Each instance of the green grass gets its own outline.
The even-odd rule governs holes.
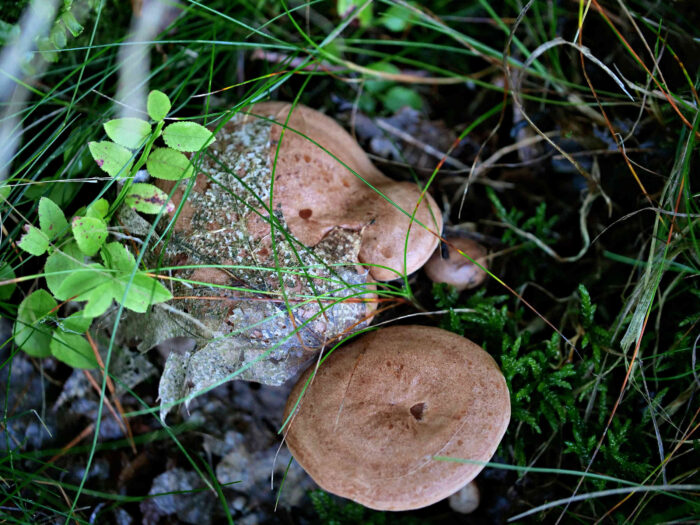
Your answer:
[[[688,2],[608,1],[598,11],[598,2],[532,2],[511,36],[524,2],[432,2],[423,6],[396,1],[372,1],[369,25],[338,17],[333,2],[213,2],[183,2],[176,18],[153,39],[147,87],[167,93],[174,102],[172,115],[217,127],[250,103],[268,98],[299,102],[337,116],[342,103],[375,117],[391,115],[386,96],[392,87],[408,88],[429,118],[443,120],[463,139],[462,163],[478,165],[503,148],[538,132],[514,122],[525,114],[543,133],[553,132],[557,147],[576,155],[578,166],[562,169],[550,161],[557,152],[542,140],[530,151],[537,161],[525,165],[516,150],[496,161],[502,164],[478,172],[469,187],[461,217],[458,213],[468,172],[450,173],[444,165],[430,176],[377,164],[382,170],[429,187],[440,203],[449,203],[451,224],[469,222],[490,239],[492,280],[480,291],[462,294],[428,283],[423,273],[381,287],[380,296],[397,304],[380,321],[422,311],[421,321],[463,334],[484,347],[501,365],[512,393],[513,418],[499,451],[480,479],[489,494],[476,514],[494,520],[532,513],[515,521],[647,523],[692,522],[700,517],[698,470],[691,459],[698,454],[698,326],[700,322],[700,211],[697,173],[699,39],[698,17]],[[2,225],[0,261],[13,269],[17,287],[9,298],[0,296],[0,315],[13,321],[22,298],[43,285],[43,262],[15,248],[25,224],[36,224],[39,197],[51,197],[70,215],[103,195],[114,198],[119,188],[91,161],[87,141],[103,139],[101,124],[119,114],[114,100],[121,71],[119,52],[127,43],[131,9],[128,2],[100,1],[89,10],[81,36],[70,37],[52,64],[36,56],[18,83],[28,88],[27,104],[12,107],[1,93],[2,125],[16,118],[25,131],[0,188]],[[86,474],[78,484],[63,482],[61,474],[76,461],[87,467],[117,451],[131,455],[129,439],[103,443],[97,433],[109,390],[102,379],[100,408],[94,430],[50,462],[75,435],[62,435],[45,451],[12,446],[7,432],[2,432],[0,515],[10,523],[31,523],[41,518],[86,523],[99,503],[98,519],[106,520],[116,506],[134,509],[148,494],[122,494],[114,487],[91,488]],[[218,496],[218,516],[232,521],[226,494],[201,448],[199,433],[176,415],[171,427],[159,421],[159,406],[144,389],[135,389],[123,411],[132,425],[149,429],[133,438],[139,453],[157,445],[200,478]],[[317,494],[304,512],[330,524],[360,518],[373,523],[393,522],[363,509],[339,506],[332,498]],[[573,43],[578,30],[593,56],[611,69],[608,74],[588,58],[584,77],[579,51],[567,45],[546,46],[559,36]],[[388,30],[381,17],[397,5],[410,13],[410,25],[398,33]],[[68,370],[46,372],[44,418]],[[162,273],[148,251],[169,237],[152,229],[137,262]],[[8,391],[22,386],[7,383],[2,399],[2,429],[17,417]],[[400,518],[439,523],[448,512],[445,506]],[[7,379],[17,355],[11,340],[4,344],[0,372]],[[282,294],[288,312],[306,302],[321,302],[324,297],[299,297]],[[291,270],[271,268],[260,271],[291,271],[310,278],[315,269],[301,264]],[[376,63],[392,64],[401,75],[373,72]],[[261,49],[277,55],[273,61],[255,58],[253,52]],[[108,342],[107,371],[117,336]],[[521,81],[505,82],[506,69]],[[488,514],[504,501],[502,515]],[[0,14],[13,24],[18,13]],[[621,81],[634,100],[620,90]]]

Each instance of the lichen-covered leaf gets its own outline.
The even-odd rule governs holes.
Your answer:
[[[115,119],[104,123],[104,128],[109,138],[117,144],[133,150],[141,148],[145,143],[150,135],[152,130],[150,124],[144,120],[136,118],[124,118],[120,119]]]
[[[157,122],[163,120],[167,115],[171,108],[171,102],[166,94],[158,90],[153,90],[148,94],[147,105],[147,110],[150,117]]]
[[[32,255],[39,256],[45,253],[48,248],[49,240],[47,236],[39,229],[30,225],[26,227],[26,233],[21,238],[18,244],[19,247]]]
[[[107,237],[107,226],[103,219],[92,217],[83,217],[77,216],[73,218],[71,225],[73,233],[78,246],[83,253],[88,256],[92,256],[96,254],[104,243]]]
[[[60,235],[62,235],[68,231],[68,223],[62,210],[51,200],[45,197],[41,197],[39,204],[39,208],[38,212],[41,231],[47,236],[50,241],[54,240]]]
[[[101,169],[113,177],[124,177],[129,173],[132,163],[132,153],[124,147],[109,141],[103,141],[99,142],[89,142],[88,145],[91,155]]]
[[[50,343],[50,353],[59,360],[74,368],[87,369],[92,369],[97,367],[98,365],[91,346],[83,336],[75,334],[63,332],[60,330],[56,330]]]
[[[14,341],[16,345],[30,355],[36,357],[46,357],[51,354],[49,347],[53,331],[52,327],[46,322],[53,309],[58,305],[47,291],[39,289],[25,298],[20,304],[13,331]]]
[[[163,132],[163,139],[168,146],[178,151],[185,152],[196,152],[208,146],[215,141],[212,132],[202,125],[192,122],[178,122],[168,125]]]
[[[150,184],[141,183],[137,183],[132,185],[125,198],[126,205],[140,212],[150,214],[158,214],[163,210],[168,213],[174,210],[174,206],[168,199],[168,195],[158,188]]]
[[[167,180],[178,180],[191,177],[195,173],[194,169],[189,160],[184,154],[171,148],[158,148],[151,153],[147,162],[147,168],[150,175],[156,178]]]

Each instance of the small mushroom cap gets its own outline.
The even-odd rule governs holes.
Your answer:
[[[473,512],[478,508],[480,501],[480,491],[475,481],[472,481],[450,496],[448,500],[451,509],[462,514],[469,514]]]
[[[491,458],[507,427],[510,417],[510,399],[505,380],[493,358],[477,345],[465,338],[438,328],[419,326],[395,326],[368,333],[336,351],[323,362],[303,396],[285,437],[292,455],[319,485],[326,490],[378,510],[405,510],[423,507],[444,499],[473,479],[483,467],[479,465],[435,460],[433,456],[447,456],[484,462]],[[287,402],[285,418],[291,413],[315,367],[310,367],[294,387]]]
[[[248,109],[251,118],[272,116],[276,122],[286,124],[286,129],[279,125],[272,126],[270,148],[270,165],[275,167],[274,204],[280,207],[291,233],[305,246],[314,246],[332,229],[338,227],[363,232],[359,260],[364,264],[385,266],[397,271],[371,266],[370,271],[373,278],[380,281],[395,279],[404,272],[404,252],[407,253],[405,273],[417,271],[428,259],[438,244],[437,234],[442,230],[442,218],[438,206],[428,193],[421,198],[421,189],[416,184],[394,181],[383,175],[371,162],[352,136],[332,119],[321,113],[305,106],[297,106],[292,110],[291,104],[279,102],[264,102]],[[404,244],[409,230],[410,217],[420,199],[420,204],[411,227],[407,249]]]
[[[427,276],[434,282],[452,285],[460,291],[477,287],[485,280],[487,273],[461,254],[458,250],[466,254],[485,268],[488,268],[486,259],[487,251],[482,245],[470,239],[459,237],[446,237],[448,247],[447,252],[447,258],[443,258],[440,248],[436,250],[424,267]]]

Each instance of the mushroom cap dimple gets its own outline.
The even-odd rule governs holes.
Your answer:
[[[285,438],[294,457],[318,484],[327,491],[352,499],[368,507],[381,510],[406,510],[430,505],[452,494],[474,478],[483,467],[479,465],[435,460],[434,456],[446,456],[484,462],[490,460],[510,420],[510,401],[505,379],[491,356],[468,339],[437,328],[418,326],[395,326],[368,333],[334,352],[320,367],[303,396]],[[304,373],[290,394],[285,417],[291,413],[312,371],[313,367]]]
[[[440,249],[436,250],[424,266],[424,270],[431,281],[438,283],[445,283],[453,286],[460,291],[477,287],[486,279],[487,273],[458,251],[460,251],[469,256],[483,267],[487,269],[487,250],[480,244],[470,239],[461,237],[447,237],[447,258],[443,258]]]

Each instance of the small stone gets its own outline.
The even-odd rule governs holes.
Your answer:
[[[245,507],[247,500],[244,496],[240,496],[233,499],[232,506],[233,508],[238,511],[242,511]]]
[[[209,490],[197,490],[205,488],[202,480],[197,473],[178,468],[174,468],[161,474],[154,479],[149,493],[159,513],[163,515],[176,515],[180,521],[194,525],[207,525],[211,523],[214,501],[214,497]],[[170,492],[181,492],[177,494],[163,494]]]

